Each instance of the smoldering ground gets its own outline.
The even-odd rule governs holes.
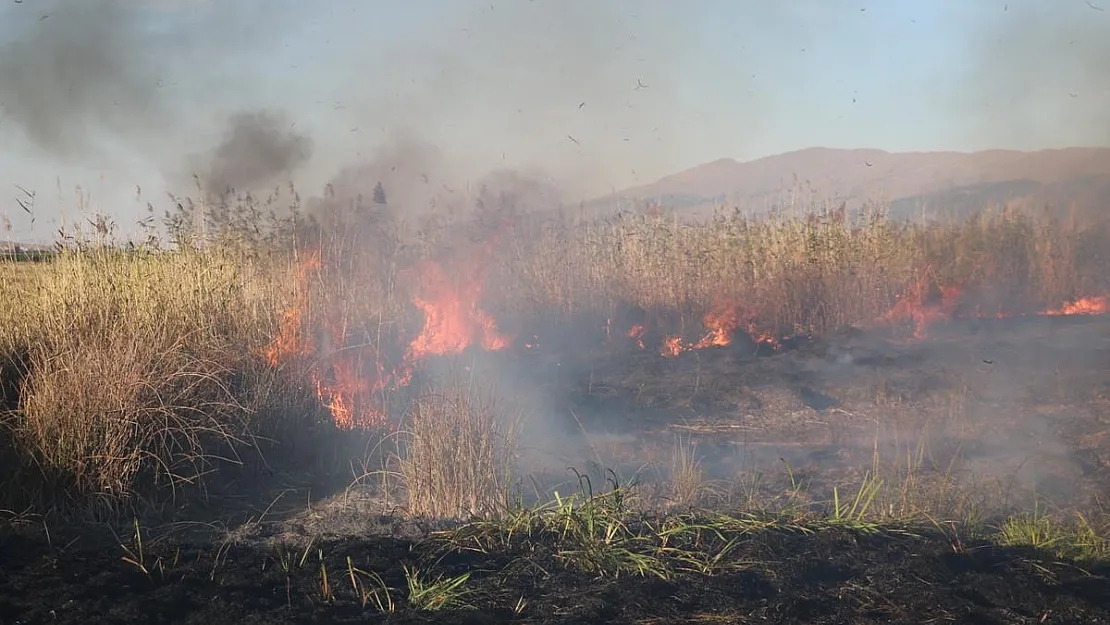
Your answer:
[[[1106,375],[1110,372],[1110,348],[1103,339],[1107,320],[1097,317],[1020,317],[1000,319],[960,319],[936,325],[925,339],[909,341],[878,328],[792,348],[759,352],[740,335],[732,346],[685,352],[674,358],[662,357],[655,343],[642,350],[622,332],[605,333],[605,313],[598,311],[561,324],[517,322],[528,345],[497,352],[470,349],[460,355],[428,360],[428,376],[463,380],[469,389],[497,398],[506,419],[516,420],[519,450],[513,474],[531,490],[542,487],[566,492],[579,473],[589,475],[596,488],[614,478],[624,485],[637,483],[664,505],[674,503],[670,484],[696,474],[699,496],[683,504],[740,506],[758,491],[760,502],[784,501],[783,492],[794,492],[789,501],[828,505],[834,486],[853,495],[863,482],[884,483],[881,514],[981,514],[994,518],[1037,505],[1084,510],[1105,497],[1110,457],[1097,441],[1105,434]]]

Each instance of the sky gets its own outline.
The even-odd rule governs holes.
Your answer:
[[[169,193],[196,195],[194,173],[203,184],[267,187],[289,179],[307,196],[361,164],[398,162],[437,173],[446,186],[479,179],[491,170],[508,169],[552,182],[568,200],[588,199],[720,158],[747,160],[812,146],[878,148],[893,151],[1015,149],[1110,145],[1110,0],[776,0],[609,0],[411,0],[299,0],[24,0],[0,5],[0,239],[48,240],[59,226],[103,211],[128,233],[151,201],[161,215]],[[34,192],[35,222],[15,202],[26,198]]]

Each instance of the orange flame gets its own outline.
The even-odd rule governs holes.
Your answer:
[[[333,354],[329,363],[332,380],[328,380],[320,365],[325,361],[310,364],[308,372],[317,397],[329,410],[337,427],[346,428],[381,424],[385,417],[378,411],[361,406],[384,387],[382,376],[359,376],[361,359],[357,351],[337,352],[334,345],[325,345],[324,352]],[[298,263],[295,276],[293,305],[281,315],[279,333],[265,351],[265,356],[270,365],[277,366],[288,361],[314,356],[318,352],[315,342],[308,337],[307,318],[310,312],[310,277],[322,266],[319,253],[312,252],[305,255]],[[341,345],[346,338],[341,325],[333,322],[327,325],[333,341]]]
[[[665,357],[673,357],[678,355],[685,350],[680,336],[674,336],[665,338],[661,354]]]
[[[921,282],[907,294],[900,297],[892,309],[879,321],[891,324],[903,322],[908,320],[913,322],[915,339],[926,339],[928,327],[936,322],[951,319],[959,303],[962,292],[961,288],[956,286],[939,286],[940,300],[931,299],[927,283]]]
[[[1071,302],[1066,303],[1060,307],[1042,311],[1038,314],[1048,316],[1092,315],[1099,315],[1110,312],[1110,298],[1104,296],[1100,297],[1081,297]]]
[[[702,322],[709,332],[689,349],[702,349],[713,346],[722,347],[731,345],[733,335],[740,323],[740,312],[737,306],[733,305],[719,307],[705,314]]]
[[[476,271],[471,278],[451,281],[438,264],[427,262],[418,269],[425,296],[413,296],[413,302],[424,314],[424,324],[421,332],[409,345],[410,358],[459,353],[475,343],[488,351],[502,350],[510,346],[513,341],[500,333],[493,318],[477,306],[483,289],[483,276]]]
[[[672,357],[686,351],[706,349],[712,347],[725,347],[731,345],[736,331],[741,325],[742,321],[746,319],[746,331],[756,344],[766,344],[778,350],[779,343],[772,333],[760,331],[752,319],[754,315],[738,304],[722,304],[709,311],[703,318],[703,324],[707,329],[706,334],[695,343],[683,344],[681,337],[673,336],[666,338],[660,353],[666,357]]]
[[[348,333],[345,324],[329,319],[324,321],[330,340],[321,345],[308,338],[307,317],[310,313],[309,278],[321,266],[320,254],[310,253],[297,266],[293,306],[282,313],[279,333],[264,352],[267,360],[273,367],[295,359],[320,355],[319,361],[310,365],[308,373],[318,399],[330,412],[337,427],[345,429],[380,426],[386,424],[386,414],[374,405],[375,397],[388,389],[395,390],[410,383],[414,369],[419,360],[427,356],[458,353],[472,345],[477,345],[488,351],[506,349],[513,341],[500,332],[493,318],[476,306],[483,287],[481,272],[469,274],[476,276],[454,283],[448,279],[440,265],[430,261],[415,267],[420,294],[412,297],[413,304],[424,314],[422,329],[409,344],[402,363],[388,374],[378,353],[367,354],[367,348],[347,348]]]
[[[319,269],[321,260],[317,254],[308,254],[298,263],[294,284],[295,288],[293,306],[282,313],[278,335],[265,352],[265,357],[271,365],[276,366],[286,360],[299,356],[310,355],[312,351],[308,343],[301,335],[305,332],[303,315],[308,311],[308,280],[311,273]]]
[[[953,319],[961,297],[961,288],[954,286],[939,286],[940,297],[939,301],[934,297],[926,304],[928,289],[924,283],[919,283],[916,287],[900,298],[892,309],[878,321],[885,324],[892,324],[910,320],[914,323],[914,339],[923,339],[927,337],[928,327],[937,321]],[[1107,296],[1095,297],[1079,297],[1058,307],[1043,310],[1035,314],[1044,316],[1099,315],[1110,312],[1110,300]],[[987,313],[977,304],[970,316],[977,318],[991,318],[1002,319],[1015,315],[999,307],[994,313]],[[1015,313],[1020,316],[1029,313]]]
[[[645,327],[641,324],[636,324],[627,332],[627,337],[635,340],[640,350],[646,349],[643,339],[645,331]]]

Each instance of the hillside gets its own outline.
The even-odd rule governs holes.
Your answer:
[[[853,208],[868,200],[889,200],[895,216],[933,218],[976,210],[991,204],[1016,203],[1076,208],[1086,216],[1101,216],[1106,198],[1110,197],[1110,148],[1070,148],[1029,152],[994,150],[970,153],[948,152],[893,153],[880,150],[811,148],[744,162],[722,158],[598,200],[597,209],[655,205],[679,209],[692,215],[711,211],[715,205],[735,206],[758,213],[775,206],[789,205],[792,197],[800,197],[803,204],[813,201],[847,201]]]

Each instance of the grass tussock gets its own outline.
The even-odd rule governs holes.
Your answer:
[[[451,385],[440,391],[426,394],[414,400],[407,428],[399,433],[396,467],[404,489],[407,511],[412,515],[434,518],[463,519],[498,514],[507,507],[511,464],[516,454],[516,434],[520,420],[489,397],[460,385]]]
[[[0,306],[0,352],[8,364],[8,434],[27,461],[39,470],[53,491],[79,499],[92,496],[123,502],[153,484],[166,486],[192,482],[222,461],[237,462],[236,454],[252,436],[267,432],[259,417],[274,417],[274,402],[289,403],[289,397],[273,397],[273,373],[257,356],[273,332],[275,311],[281,300],[281,273],[213,253],[181,252],[155,255],[129,254],[100,250],[67,252],[35,267],[34,277],[4,289]]]

